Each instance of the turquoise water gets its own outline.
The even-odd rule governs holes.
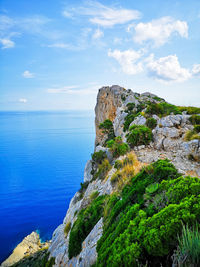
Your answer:
[[[89,112],[0,112],[0,238],[2,246],[0,250],[0,262],[6,258],[23,238],[34,230],[39,230],[42,239],[50,239],[53,231],[62,221],[68,208],[69,202],[73,195],[79,188],[80,184],[83,180],[84,165],[89,158],[93,150],[94,144],[94,122],[93,111]]]

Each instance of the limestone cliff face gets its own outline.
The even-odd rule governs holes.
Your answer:
[[[95,144],[102,144],[102,140],[103,134],[101,130],[99,128],[99,124],[103,122],[104,120],[109,119],[113,122],[116,116],[116,114],[117,108],[121,106],[122,104],[123,95],[127,92],[126,91],[125,89],[119,86],[115,85],[114,85],[110,87],[109,86],[100,88],[98,93],[96,106],[95,109],[95,115],[96,115],[95,119],[96,137]]]
[[[97,242],[102,235],[103,223],[102,217],[98,222],[82,244],[82,250],[80,254],[69,260],[68,253],[70,231],[66,237],[64,231],[65,225],[70,222],[72,226],[76,220],[78,212],[89,204],[91,193],[98,191],[99,195],[110,194],[116,189],[111,182],[111,177],[116,171],[114,165],[115,159],[113,159],[109,149],[103,146],[105,139],[103,132],[99,128],[99,124],[109,118],[113,123],[114,132],[116,136],[121,136],[126,143],[126,133],[123,128],[127,114],[127,104],[132,102],[134,109],[141,112],[129,125],[146,125],[146,119],[144,115],[146,108],[145,103],[157,103],[165,101],[152,94],[148,93],[139,94],[115,85],[110,87],[103,87],[98,91],[97,102],[95,109],[95,121],[96,131],[95,152],[102,150],[106,152],[109,161],[112,167],[104,180],[100,179],[93,179],[92,171],[93,165],[92,160],[89,160],[86,165],[84,175],[84,182],[89,183],[83,195],[78,191],[72,199],[68,210],[63,222],[55,231],[53,235],[51,244],[49,248],[50,256],[55,258],[55,266],[81,266],[88,267],[95,263],[97,257],[96,248]],[[190,115],[184,113],[176,115],[171,114],[162,118],[152,115],[158,124],[152,132],[153,136],[153,141],[148,145],[134,147],[131,151],[137,158],[138,162],[138,166],[143,166],[143,164],[148,164],[160,159],[169,158],[182,175],[192,175],[200,177],[200,140],[192,140],[187,143],[184,139],[185,133],[189,130],[194,129],[189,120]],[[198,161],[191,161],[187,159],[190,155]]]

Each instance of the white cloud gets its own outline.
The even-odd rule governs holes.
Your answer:
[[[19,101],[21,103],[27,103],[27,99],[25,98],[20,98]]]
[[[67,86],[52,88],[47,89],[47,92],[50,93],[67,93],[74,89],[76,89],[79,87],[75,85],[71,86]]]
[[[66,17],[71,17],[73,13],[74,14],[88,16],[91,23],[99,25],[103,27],[112,27],[115,25],[120,24],[124,24],[136,19],[140,19],[141,15],[139,11],[130,9],[114,8],[106,6],[96,1],[87,1],[85,5],[80,7],[74,8],[70,10],[65,9],[62,14]]]
[[[99,39],[104,36],[103,30],[102,32],[100,29],[96,29],[92,37],[94,39]]]
[[[194,76],[199,75],[200,75],[200,64],[194,64],[192,69],[192,73]]]
[[[13,48],[15,45],[15,43],[9,39],[5,38],[0,38],[0,42],[2,45],[2,47],[0,48],[4,49]]]
[[[121,66],[123,72],[127,74],[136,74],[142,71],[143,69],[142,62],[138,62],[138,60],[142,57],[143,53],[143,51],[136,51],[131,49],[129,50],[122,51],[118,50],[114,50],[113,53],[110,49],[107,56],[112,57],[118,61],[118,62]]]
[[[146,59],[147,65],[146,63],[147,70],[149,74],[150,75],[158,80],[168,82],[182,82],[188,80],[192,76],[189,70],[181,67],[177,56],[175,55],[171,55],[157,59],[158,60],[154,59],[154,55],[152,54]]]
[[[27,70],[23,72],[22,76],[25,78],[34,78],[34,73],[32,73],[28,70]]]
[[[186,38],[188,37],[188,26],[186,21],[174,20],[173,18],[169,17],[162,17],[162,18],[154,20],[150,21],[152,22],[142,23],[142,22],[135,25],[136,26],[132,25],[129,28],[129,32],[132,26],[135,30],[135,33],[133,37],[134,41],[137,43],[141,44],[146,41],[152,41],[155,46],[160,46],[164,44],[169,40],[170,36],[174,33],[179,34],[181,37]]]

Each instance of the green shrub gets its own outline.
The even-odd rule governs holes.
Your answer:
[[[127,141],[131,147],[142,145],[146,145],[150,143],[152,141],[153,137],[151,129],[145,126],[139,125],[134,125],[130,127],[129,132],[127,135]]]
[[[111,153],[112,151],[113,157],[119,157],[120,155],[124,155],[129,151],[129,147],[127,143],[122,142],[122,138],[119,136],[117,137],[113,140],[108,141],[107,143],[107,147],[110,148]]]
[[[93,200],[98,197],[99,193],[98,191],[93,191],[90,195],[90,200]]]
[[[133,122],[137,115],[134,113],[130,113],[125,117],[124,121],[124,125],[123,130],[126,131],[128,130],[131,123]]]
[[[92,202],[87,208],[83,209],[79,212],[77,220],[74,223],[72,228],[70,232],[69,243],[68,251],[69,259],[73,257],[78,255],[81,251],[82,247],[82,243],[101,217],[103,213],[103,207],[105,199],[105,196],[100,196],[95,199]]]
[[[151,117],[152,118],[148,118],[146,121],[147,128],[148,126],[150,129],[154,129],[157,125],[157,120]]]
[[[174,105],[170,104],[166,102],[161,102],[163,103],[153,103],[149,104],[149,106],[147,108],[146,113],[151,115],[155,114],[161,117],[169,115],[172,113],[175,115],[177,114],[181,114],[181,113],[178,107]]]
[[[198,135],[196,130],[194,129],[192,130],[188,130],[185,135],[184,138],[185,141],[190,141],[196,139],[200,140],[200,135]],[[198,128],[197,129],[198,131]]]
[[[178,238],[178,247],[174,255],[173,264],[177,266],[191,266],[196,267],[200,266],[200,234],[197,222],[196,225],[191,228],[188,225],[184,226],[183,224],[182,236],[181,234]]]
[[[190,115],[195,114],[200,114],[200,108],[196,107],[192,107],[190,106],[188,107],[180,106],[178,107],[181,112],[186,111],[188,112],[186,113]]]
[[[94,152],[92,155],[92,159],[94,162],[99,164],[103,162],[102,161],[106,158],[107,158],[106,152],[101,150],[98,152]]]
[[[171,258],[174,250],[178,245],[178,239],[177,234],[180,235],[182,230],[182,223],[186,224],[190,227],[200,220],[200,179],[192,177],[181,177],[173,165],[167,160],[160,160],[146,167],[132,179],[130,184],[127,184],[120,195],[113,194],[106,203],[104,209],[104,223],[103,234],[97,244],[97,248],[98,256],[96,266],[144,266],[148,261],[148,266],[152,267],[157,266],[171,266]],[[151,197],[146,201],[146,193],[151,194]],[[194,255],[196,255],[197,250],[194,250]],[[158,204],[158,199],[162,204]],[[199,233],[197,238],[199,241]]]
[[[66,223],[64,230],[65,237],[67,237],[68,234],[71,228],[71,222],[67,222],[69,223]]]
[[[194,132],[199,133],[200,133],[200,125],[194,125]]]
[[[85,192],[89,184],[89,181],[87,181],[85,182],[80,184],[81,186],[81,188],[79,190],[80,196],[79,194],[79,199],[82,199]]]
[[[127,109],[128,112],[133,110],[135,107],[135,103],[129,103],[126,105]]]
[[[200,124],[200,115],[192,115],[189,119],[189,120],[193,125],[198,124]]]
[[[107,135],[107,140],[105,141],[107,141],[114,138],[115,137],[113,125],[112,121],[108,119],[107,118],[104,122],[100,123],[99,128],[103,130],[103,133]]]
[[[116,160],[114,166],[114,168],[119,169],[123,167],[123,165],[122,161],[118,160]]]

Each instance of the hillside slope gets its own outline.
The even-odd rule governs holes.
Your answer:
[[[162,266],[177,266],[180,260],[177,255],[178,238],[185,224],[191,226],[200,222],[200,200],[199,196],[200,190],[200,150],[200,109],[194,108],[179,107],[172,105],[155,95],[149,93],[139,94],[118,86],[99,88],[95,110],[96,115],[95,120],[96,131],[95,150],[93,155],[86,165],[84,175],[84,182],[79,190],[72,199],[68,210],[63,222],[54,232],[49,250],[50,256],[55,258],[55,266],[116,266]]]

